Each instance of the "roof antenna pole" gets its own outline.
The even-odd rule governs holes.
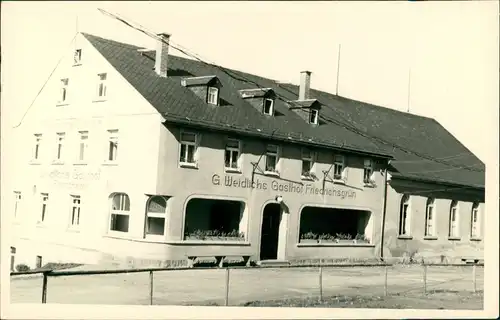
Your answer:
[[[336,89],[335,93],[338,97],[339,80],[340,62],[340,58],[341,44],[339,43],[338,53],[337,70],[336,85]]]
[[[411,88],[411,67],[409,68],[408,81],[408,88],[407,105],[407,111],[409,114],[410,110],[410,104]]]

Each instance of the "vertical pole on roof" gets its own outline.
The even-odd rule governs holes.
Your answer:
[[[337,70],[336,85],[336,89],[335,94],[338,95],[339,81],[340,62],[340,58],[341,44],[339,44],[338,53]]]

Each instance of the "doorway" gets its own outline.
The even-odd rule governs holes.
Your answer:
[[[270,260],[277,259],[278,255],[278,245],[280,224],[282,216],[282,212],[280,204],[274,203],[268,203],[264,208],[263,213],[261,233],[260,254],[260,260]]]

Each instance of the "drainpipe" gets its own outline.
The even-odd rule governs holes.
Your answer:
[[[384,261],[384,254],[383,250],[384,246],[385,223],[386,217],[387,197],[387,187],[388,183],[387,176],[387,168],[385,168],[384,173],[384,193],[383,206],[382,219],[381,228],[380,249],[380,257],[379,257],[381,261]]]

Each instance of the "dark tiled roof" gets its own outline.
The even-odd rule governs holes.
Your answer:
[[[321,104],[321,121],[319,126],[311,126],[289,109],[287,101],[294,101],[298,99],[298,86],[279,83],[273,80],[242,72],[218,67],[201,62],[169,55],[168,78],[160,78],[154,71],[154,52],[138,52],[139,47],[121,43],[87,34],[83,34],[90,42],[128,82],[132,85],[170,122],[189,125],[196,125],[216,130],[224,130],[300,143],[394,157],[392,171],[393,175],[484,188],[484,164],[437,122],[433,119],[402,112],[358,101],[311,89],[309,98],[318,100]],[[181,79],[188,77],[210,76],[215,75],[223,83],[220,91],[221,105],[215,108],[209,106],[189,89],[181,85]],[[278,97],[275,103],[276,116],[270,117],[262,114],[241,97],[239,90],[260,88],[272,88]],[[392,146],[395,145],[411,150],[410,154]],[[459,168],[468,167],[477,168],[478,172]],[[432,162],[428,157],[441,160]]]

